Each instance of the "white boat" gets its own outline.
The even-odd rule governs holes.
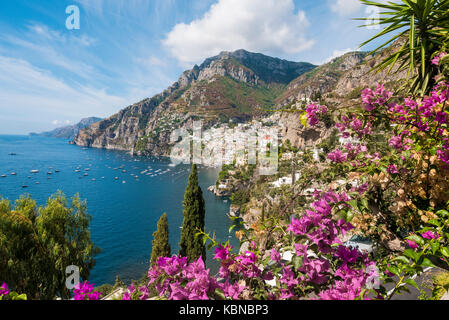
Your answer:
[[[40,171],[38,170],[31,170],[30,173],[34,173],[32,174],[37,173]]]
[[[16,172],[12,172],[11,175],[13,176],[17,175]]]

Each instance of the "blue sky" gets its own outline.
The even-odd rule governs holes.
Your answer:
[[[366,17],[371,14],[356,0],[124,0],[12,0],[0,2],[0,134],[24,134],[43,131],[78,122],[81,118],[91,116],[108,117],[124,107],[160,92],[173,83],[183,71],[224,50],[231,51],[241,48],[295,61],[304,61],[320,64],[347,51],[356,49],[359,44],[377,31],[357,27],[360,23],[350,19],[356,17]],[[80,11],[80,30],[70,30],[66,29],[66,8],[70,5],[76,5]]]

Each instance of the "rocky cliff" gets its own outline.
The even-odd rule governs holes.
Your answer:
[[[222,52],[218,56],[207,59],[200,66],[196,66],[191,70],[185,71],[173,85],[160,94],[125,108],[118,113],[80,132],[73,141],[78,145],[82,146],[133,151],[138,154],[148,154],[167,155],[170,148],[169,138],[172,131],[177,128],[191,128],[191,122],[196,119],[202,118],[206,127],[218,123],[226,123],[230,120],[237,122],[243,122],[255,117],[264,115],[291,80],[315,68],[313,64],[293,62],[270,57],[260,54],[251,53],[244,50],[240,50],[233,52]]]
[[[136,154],[149,155],[168,155],[171,147],[170,140],[171,133],[178,128],[190,129],[194,120],[202,119],[205,130],[213,125],[231,121],[240,123],[272,116],[273,109],[298,108],[298,101],[307,101],[318,96],[330,105],[338,105],[343,107],[360,103],[360,95],[362,88],[375,86],[377,82],[393,83],[405,75],[386,75],[385,72],[376,74],[368,72],[371,66],[378,62],[388,52],[395,49],[394,45],[386,51],[373,57],[361,52],[348,53],[321,66],[317,67],[307,63],[300,63],[283,60],[241,50],[233,52],[223,52],[216,56],[205,60],[202,64],[184,72],[176,82],[162,93],[128,107],[114,115],[81,131],[73,141],[78,145],[83,146],[131,151]],[[298,114],[284,113],[277,114],[275,122],[282,125],[283,134],[297,147],[312,143],[319,143],[328,133],[301,128]]]

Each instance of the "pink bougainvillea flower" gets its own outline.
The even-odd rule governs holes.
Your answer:
[[[429,230],[429,231],[426,232],[421,234],[422,237],[429,240],[436,239],[440,238],[439,237],[439,235],[434,233]]]
[[[271,252],[271,260],[272,260],[278,263],[280,262],[281,258],[280,251],[279,253],[276,249],[272,249]]]
[[[0,296],[8,295],[9,293],[9,288],[7,284],[5,283],[3,283],[0,287]]]
[[[392,164],[391,163],[388,167],[387,171],[389,172],[387,173],[394,174],[398,174],[399,172],[399,171],[396,165]]]
[[[445,52],[443,52],[433,58],[431,61],[433,65],[439,65],[440,61],[443,57],[447,55],[447,53]]]
[[[418,245],[415,241],[411,240],[407,240],[409,247],[413,249],[418,249],[419,247]]]
[[[228,244],[225,246],[224,247],[221,243],[215,250],[215,255],[213,259],[218,260],[226,260],[228,259],[233,248],[232,246]]]
[[[346,161],[347,159],[347,153],[343,153],[339,150],[338,149],[328,154],[328,159],[329,159],[334,162],[338,163],[342,163]]]

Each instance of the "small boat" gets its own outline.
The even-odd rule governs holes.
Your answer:
[[[122,173],[126,173],[126,170],[122,170]]]
[[[114,180],[118,180],[120,178],[116,177],[115,176]]]
[[[85,171],[90,171],[90,168],[86,168]]]
[[[92,181],[96,181],[95,177],[94,179],[93,177]]]
[[[48,174],[46,175],[52,175],[52,172],[50,171],[46,173]]]
[[[14,156],[18,154],[15,153],[9,153],[10,156]]]
[[[39,170],[32,170],[29,172],[34,174],[36,173],[39,173]]]
[[[40,182],[36,181],[35,184],[38,185],[39,183]]]
[[[2,178],[6,178],[6,175],[2,174],[4,175],[1,175]]]
[[[11,175],[14,176],[18,174],[16,172],[12,172]]]
[[[28,188],[28,186],[26,185],[22,185],[22,188]]]
[[[59,170],[55,170],[55,173],[59,173],[61,171]]]
[[[123,184],[126,184],[126,181],[122,181]]]
[[[84,173],[84,176],[88,176],[88,173]]]

